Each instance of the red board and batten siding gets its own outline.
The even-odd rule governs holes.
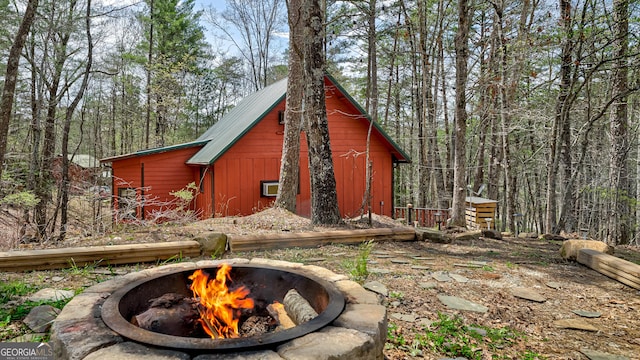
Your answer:
[[[282,101],[213,164],[215,211],[216,216],[248,215],[269,206],[275,198],[261,196],[260,180],[277,180],[279,176],[284,126],[278,123],[278,111],[283,111],[285,103]],[[327,102],[330,137],[338,195],[338,203],[342,216],[358,216],[366,185],[365,177],[366,141],[368,124],[352,104],[328,86],[327,91]],[[388,150],[378,138],[372,137],[370,151],[373,168],[372,200],[373,212],[390,216],[392,208],[392,157]],[[300,193],[297,199],[297,213],[306,216],[310,215],[310,188],[306,138],[303,133],[301,141],[300,176]]]
[[[113,192],[117,197],[119,188],[137,188],[137,195],[141,196],[141,187],[145,188],[145,194],[155,202],[165,202],[175,199],[169,193],[182,189],[192,182],[198,183],[198,171],[195,172],[184,163],[202,147],[191,147],[141,156],[137,156],[112,162],[112,171],[115,176],[113,182]],[[150,212],[159,209],[155,206],[145,206],[145,219]],[[138,217],[142,214],[138,208]]]

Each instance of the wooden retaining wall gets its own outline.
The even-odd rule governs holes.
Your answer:
[[[360,243],[371,240],[376,241],[411,241],[415,240],[415,228],[407,227],[402,228],[385,228],[350,230],[343,230],[323,232],[290,233],[272,234],[244,235],[228,235],[228,241],[231,251],[246,251],[263,250],[293,247],[311,247],[330,244],[349,244]]]
[[[52,249],[0,252],[0,271],[23,271],[68,268],[74,266],[96,265],[103,266],[122,264],[130,264],[161,261],[176,257],[195,257],[212,255],[202,238],[197,240],[123,245],[97,246]],[[376,241],[410,241],[415,240],[415,230],[409,226],[404,228],[385,228],[354,230],[343,230],[323,232],[285,233],[254,235],[227,235],[227,244],[232,251],[242,251],[263,250],[292,247],[311,247],[328,244],[355,244],[371,240]]]
[[[122,245],[96,246],[35,250],[0,252],[0,271],[21,271],[55,269],[97,264],[103,266],[121,264],[151,262],[166,260],[175,257],[200,257],[200,244],[196,241],[178,241],[174,242],[168,242]]]
[[[640,290],[640,265],[591,249],[582,249],[578,251],[577,261],[607,276],[634,288]]]

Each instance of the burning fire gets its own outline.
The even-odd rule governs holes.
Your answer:
[[[190,288],[201,305],[199,307],[201,318],[200,320],[206,333],[213,338],[233,338],[239,336],[238,329],[239,318],[241,313],[241,309],[251,309],[255,306],[253,299],[247,297],[250,291],[246,287],[242,286],[235,290],[230,291],[226,284],[227,280],[231,280],[230,274],[231,266],[227,264],[223,264],[218,270],[215,279],[209,281],[209,276],[201,270],[197,270],[188,278],[193,281]]]

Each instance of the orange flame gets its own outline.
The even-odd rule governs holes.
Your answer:
[[[227,264],[223,264],[218,270],[215,279],[209,281],[209,276],[200,269],[196,271],[188,278],[193,281],[190,288],[201,305],[201,317],[207,320],[199,319],[206,333],[213,338],[231,338],[238,337],[238,326],[241,309],[252,309],[254,305],[253,299],[246,297],[250,292],[244,285],[233,291],[230,291],[226,284],[227,280],[231,280],[230,274],[231,266]]]

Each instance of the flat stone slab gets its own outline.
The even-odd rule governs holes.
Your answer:
[[[602,314],[599,312],[590,311],[582,310],[572,310],[573,313],[582,317],[589,318],[597,318],[601,317]]]
[[[471,263],[454,263],[453,265],[457,267],[472,268],[481,268],[486,265],[473,264]]]
[[[432,277],[439,282],[448,282],[452,281],[452,278],[446,273],[440,272],[436,272],[432,274]]]
[[[426,266],[421,266],[415,265],[410,267],[412,268],[410,269],[419,270],[430,270],[430,267]]]
[[[477,303],[472,302],[468,300],[454,296],[438,295],[438,299],[445,305],[450,308],[459,310],[463,310],[484,313],[488,312],[488,307]]]
[[[388,327],[386,307],[381,305],[363,304],[347,304],[343,312],[333,323],[334,326],[339,326],[343,328],[353,329],[366,334],[375,339],[376,348],[375,354],[383,354],[385,341],[386,342]]]
[[[391,313],[390,316],[394,319],[412,323],[416,321],[418,317],[417,316],[416,314],[409,314],[395,313]]]
[[[364,289],[361,285],[354,281],[350,280],[342,280],[334,283],[335,286],[344,294],[346,303],[349,304],[379,304],[380,302],[377,294],[371,291]]]
[[[382,295],[384,296],[388,296],[388,291],[387,287],[383,284],[377,281],[372,281],[364,284],[363,287],[366,289]]]
[[[177,351],[160,349],[148,347],[143,345],[131,342],[124,342],[100,349],[86,356],[83,360],[126,360],[134,358],[138,360],[189,360],[192,358],[188,354]]]
[[[56,301],[71,298],[75,296],[75,292],[70,290],[59,290],[50,288],[46,288],[39,291],[31,295],[27,299],[30,301],[37,302]]]
[[[412,259],[422,261],[433,261],[437,259],[433,257],[432,257],[414,256],[413,255]]]
[[[388,258],[392,258],[395,256],[387,254],[382,254],[380,255],[373,255],[377,258],[383,259]]]
[[[449,273],[449,276],[458,283],[466,283],[470,280],[464,276],[457,274],[453,273]]]
[[[319,257],[317,258],[313,258],[305,259],[304,262],[307,263],[313,263],[322,262],[326,260],[326,258]]]
[[[375,250],[371,252],[371,254],[376,255],[389,255],[390,253],[386,251]]]
[[[399,264],[406,264],[410,263],[410,261],[406,259],[397,258],[394,258],[390,259],[391,264],[392,263]]]
[[[424,289],[432,289],[437,287],[438,286],[437,283],[433,282],[421,282],[417,285]]]
[[[550,288],[555,289],[557,290],[562,288],[562,285],[558,282],[548,282],[544,284]]]
[[[581,319],[563,319],[561,320],[557,320],[553,322],[553,325],[559,328],[580,330],[596,332],[598,331],[598,328],[585,321]]]
[[[533,289],[529,288],[517,287],[519,288],[515,288],[511,289],[512,294],[516,297],[528,300],[530,301],[539,302],[541,303],[546,301],[546,298]]]
[[[50,328],[52,323],[60,312],[60,310],[50,305],[40,305],[32,308],[28,315],[27,315],[23,321],[32,331],[38,333],[42,333],[47,332]]]
[[[584,349],[580,349],[580,352],[585,355],[588,359],[593,360],[630,360],[628,357],[620,355],[611,354],[604,352],[598,351],[596,350],[586,349],[582,348]]]
[[[282,358],[289,360],[319,360],[348,359],[379,359],[381,354],[376,354],[373,338],[366,334],[352,329],[338,328],[329,326],[322,329],[321,331],[308,334],[304,336],[293,340],[279,347],[277,351]]]
[[[369,268],[369,273],[376,274],[388,274],[392,272],[391,270],[380,268],[371,268],[370,270]]]

